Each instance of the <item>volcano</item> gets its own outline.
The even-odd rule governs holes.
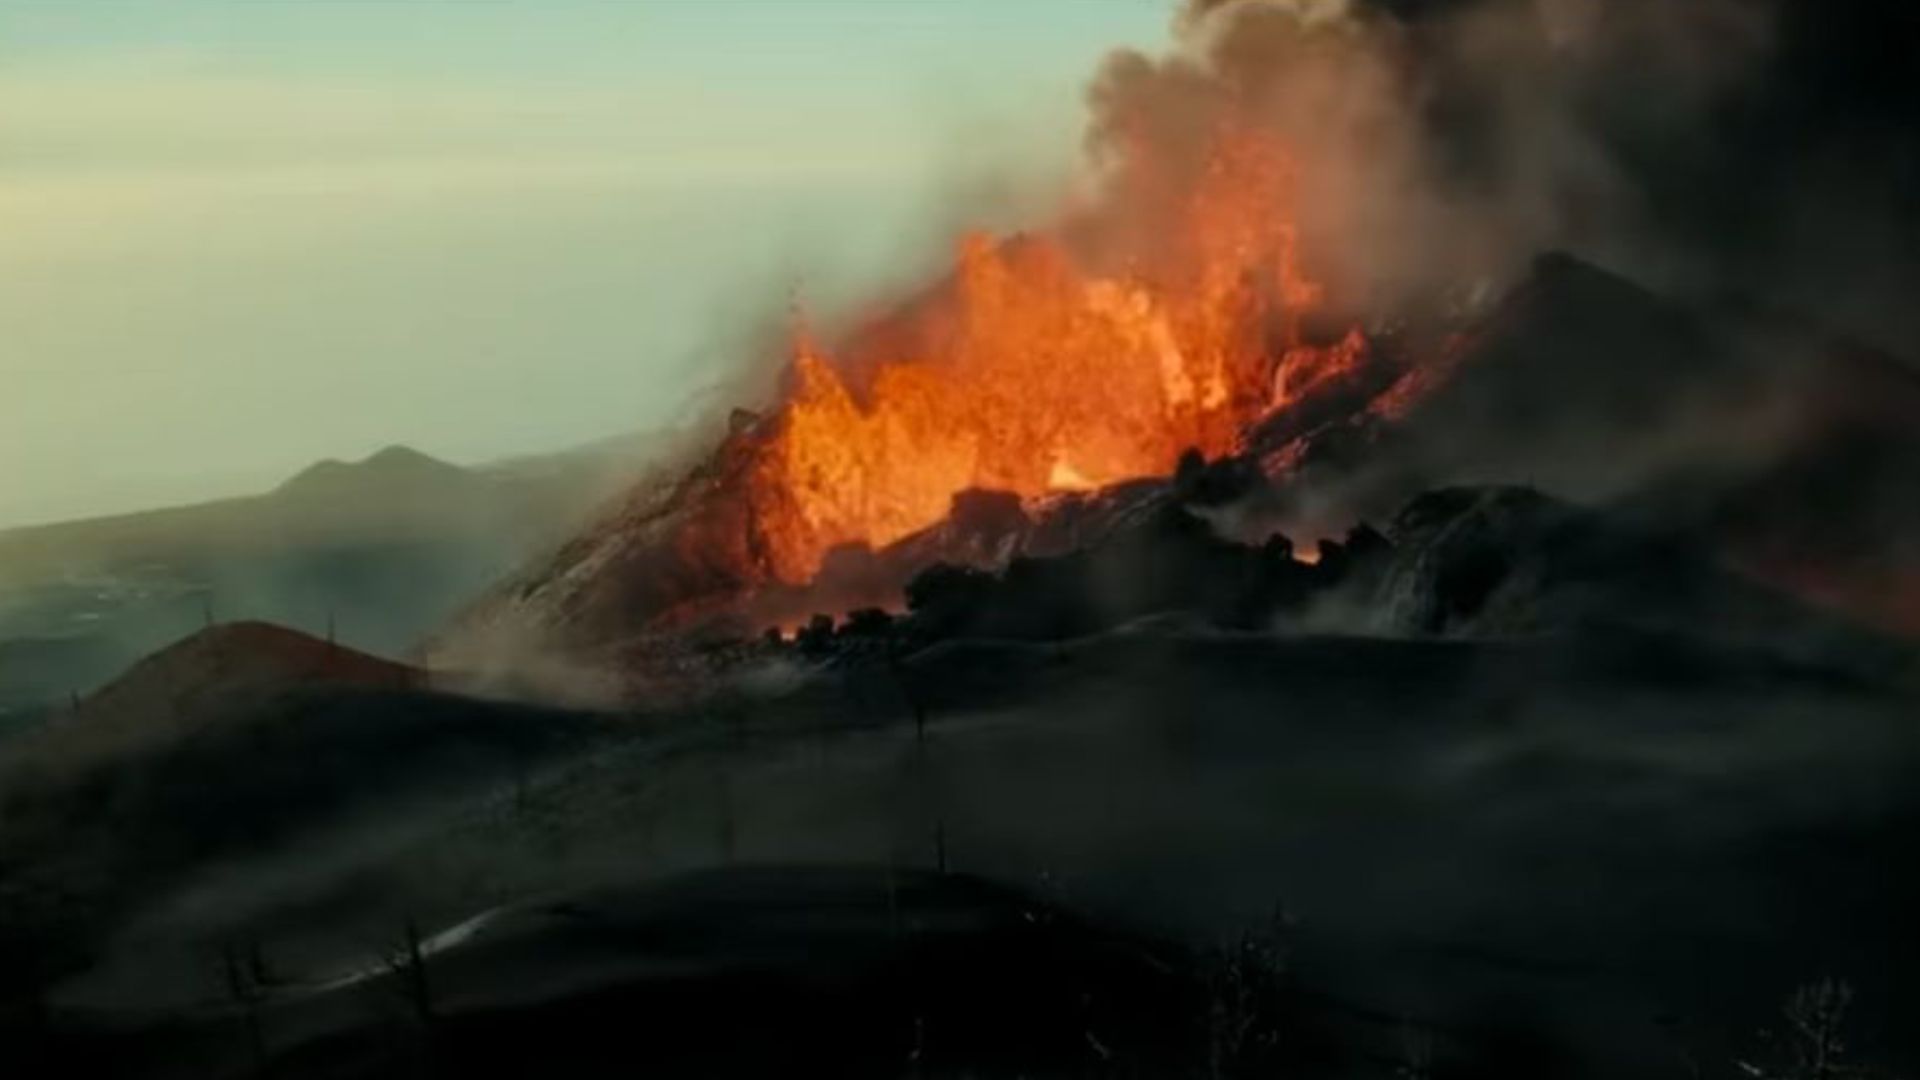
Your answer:
[[[441,644],[448,655],[500,635],[569,651],[602,653],[636,641],[751,634],[766,626],[864,605],[898,609],[913,575],[939,563],[1003,571],[1014,560],[1094,547],[1170,504],[1202,515],[1223,539],[1257,545],[1281,533],[1302,541],[1341,534],[1358,520],[1388,521],[1418,492],[1453,484],[1511,481],[1686,533],[1732,566],[1881,626],[1909,629],[1919,527],[1899,492],[1920,489],[1920,374],[1894,359],[1741,305],[1685,306],[1569,255],[1545,255],[1497,303],[1422,324],[1367,335],[1355,328],[1319,344],[1281,335],[1241,358],[1243,383],[1216,411],[1175,412],[1194,425],[1143,434],[1069,489],[1050,484],[1067,460],[1036,447],[1055,445],[1077,431],[1130,436],[1141,410],[1110,398],[1130,372],[1138,373],[1123,336],[1017,352],[1046,371],[1063,350],[1111,349],[1113,381],[1073,380],[1031,394],[1045,409],[1063,396],[1118,426],[1059,421],[1055,444],[1028,432],[935,480],[921,470],[947,447],[973,446],[970,425],[992,418],[946,420],[941,394],[956,398],[955,410],[991,407],[994,389],[944,387],[969,371],[968,362],[868,363],[877,373],[858,397],[854,378],[805,349],[797,353],[787,403],[766,416],[738,413],[731,433],[704,463],[667,488],[634,489],[584,533],[485,596]],[[1006,268],[1033,256],[1014,250],[996,255],[973,249],[959,276],[850,347],[861,358],[901,339],[902,326],[930,329],[926,310],[971,315],[976,290],[1011,289]],[[1136,388],[1149,413],[1168,416],[1164,381]],[[998,364],[981,330],[946,328]],[[1008,407],[1011,425],[1033,414]]]
[[[712,459],[663,496],[637,492],[608,523],[561,552],[553,568],[507,588],[508,607],[544,609],[532,627],[561,630],[568,644],[622,639],[647,628],[680,625],[728,612],[778,613],[749,602],[756,594],[804,587],[826,576],[835,550],[852,545],[880,552],[940,524],[961,492],[1004,491],[1044,515],[1064,497],[1170,472],[1185,452],[1215,457],[1235,453],[1249,424],[1308,409],[1320,394],[1371,366],[1370,340],[1355,327],[1328,334],[1323,290],[1302,268],[1293,204],[1293,162],[1281,142],[1256,130],[1226,129],[1210,141],[1194,174],[1168,178],[1151,152],[1120,163],[1100,206],[1044,232],[996,242],[980,235],[964,238],[951,276],[900,309],[869,322],[832,353],[797,329],[781,403],[763,419],[743,412]],[[1155,219],[1166,226],[1145,240],[1122,228]],[[471,623],[498,623],[483,609]]]

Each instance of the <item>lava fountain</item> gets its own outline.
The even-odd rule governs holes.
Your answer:
[[[1292,160],[1276,138],[1253,132],[1222,132],[1213,139],[1197,179],[1179,196],[1149,255],[1126,256],[1116,268],[1094,267],[1062,233],[999,241],[977,234],[963,239],[951,282],[883,330],[858,337],[837,356],[796,334],[787,393],[750,470],[747,497],[768,575],[797,584],[812,579],[829,548],[857,541],[877,548],[940,521],[957,491],[992,488],[1029,498],[1169,472],[1188,447],[1213,456],[1233,451],[1247,426],[1356,364],[1366,344],[1356,329],[1332,346],[1307,344],[1301,321],[1321,304],[1321,289],[1299,266]]]

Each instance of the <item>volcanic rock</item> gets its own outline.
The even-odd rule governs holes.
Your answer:
[[[938,565],[917,575],[907,587],[911,631],[924,637],[978,636],[1055,640],[1097,631],[1146,616],[1185,611],[1228,626],[1257,626],[1279,608],[1301,602],[1324,571],[1293,561],[1291,543],[1278,536],[1258,547],[1220,539],[1209,524],[1175,503],[1162,502],[1150,513],[1084,548],[1055,556],[1016,556],[999,576],[964,567]]]
[[[1182,502],[1197,506],[1218,506],[1231,503],[1250,494],[1263,484],[1265,478],[1255,462],[1245,457],[1231,456],[1209,462],[1195,450],[1188,450],[1180,459],[1173,478],[1173,495]]]
[[[1920,373],[1909,363],[1836,339],[1815,322],[1745,305],[1685,306],[1562,253],[1543,256],[1503,301],[1459,328],[1370,408],[1283,442],[1256,430],[1253,449],[1280,485],[1270,517],[1282,528],[1322,531],[1344,519],[1387,518],[1422,491],[1457,485],[1519,483],[1583,505],[1622,507],[1642,531],[1678,533],[1804,598],[1901,633],[1920,633],[1920,500],[1905,494],[1920,489]]]
[[[1394,548],[1371,600],[1376,629],[1390,633],[1492,638],[1592,633],[1636,635],[1711,643],[1840,670],[1880,674],[1912,667],[1912,656],[1899,645],[1822,614],[1776,589],[1732,571],[1693,535],[1651,530],[1629,514],[1570,505],[1527,487],[1493,486],[1435,490],[1410,501],[1387,530]]]

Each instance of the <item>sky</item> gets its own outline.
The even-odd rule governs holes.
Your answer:
[[[1164,41],[1171,4],[1152,0],[0,0],[0,528],[259,491],[321,458],[356,459],[395,442],[469,464],[675,424],[742,366],[793,299],[831,312],[922,272],[963,223],[1009,228],[1071,169],[1078,151],[1082,87],[1106,51]]]

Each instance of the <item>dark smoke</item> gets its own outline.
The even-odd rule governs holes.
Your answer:
[[[1920,281],[1920,100],[1907,69],[1920,41],[1920,8],[1867,0],[1189,0],[1175,21],[1180,50],[1164,60],[1128,52],[1113,56],[1092,90],[1096,154],[1142,136],[1176,158],[1220,119],[1252,120],[1285,132],[1302,154],[1304,227],[1322,271],[1359,303],[1391,303],[1394,291],[1510,274],[1520,259],[1544,248],[1570,248],[1664,290],[1696,294],[1751,293],[1793,303],[1896,352],[1920,355],[1920,318],[1907,301]]]

